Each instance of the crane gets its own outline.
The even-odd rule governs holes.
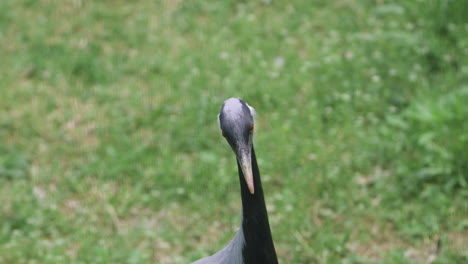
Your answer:
[[[218,116],[219,125],[222,133],[235,154],[237,162],[242,204],[242,215],[240,227],[237,233],[228,245],[213,255],[194,262],[191,264],[277,264],[278,262],[269,224],[268,217],[260,175],[253,144],[254,120],[255,110],[240,98],[231,98],[225,101]]]

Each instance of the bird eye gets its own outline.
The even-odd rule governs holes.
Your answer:
[[[253,133],[254,128],[254,124],[251,124],[249,129],[249,133]]]

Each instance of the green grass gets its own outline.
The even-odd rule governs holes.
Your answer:
[[[275,243],[281,263],[466,263],[468,259],[468,135],[468,6],[464,0],[398,1],[138,1],[3,1],[0,5],[0,264],[32,263],[187,263],[215,252],[231,239],[239,223],[240,207],[237,172],[233,154],[218,131],[216,117],[223,101],[230,97],[241,97],[258,110],[255,141]]]

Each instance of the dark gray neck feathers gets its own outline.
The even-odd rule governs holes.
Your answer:
[[[242,222],[241,227],[243,231],[244,239],[245,243],[243,249],[243,256],[244,264],[277,264],[278,262],[270,229],[262,185],[261,182],[259,170],[254,150],[252,147],[252,170],[254,178],[255,193],[251,195],[244,180],[244,176],[238,163],[240,186],[241,184],[242,208]]]

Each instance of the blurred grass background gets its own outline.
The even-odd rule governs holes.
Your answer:
[[[2,0],[0,6],[0,264],[29,263],[187,263],[216,252],[232,238],[239,223],[240,211],[237,171],[233,154],[221,136],[215,118],[224,99],[241,96],[258,111],[255,142],[265,188],[272,229],[280,263],[468,263],[468,222],[468,2],[461,0],[395,1],[304,1],[192,1],[172,0],[160,1]]]

